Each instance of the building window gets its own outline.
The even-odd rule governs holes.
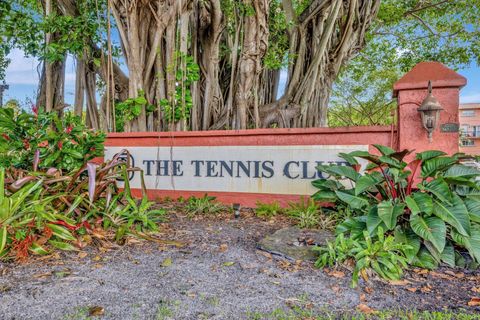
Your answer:
[[[474,146],[475,145],[474,140],[462,140],[461,142],[462,146],[466,147],[470,146]]]
[[[478,126],[473,126],[473,137],[480,137],[480,125],[476,125]]]
[[[474,117],[475,115],[475,110],[464,110],[461,112],[461,116],[468,117]]]

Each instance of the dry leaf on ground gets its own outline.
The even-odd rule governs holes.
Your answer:
[[[392,280],[388,281],[389,283],[390,284],[396,286],[403,286],[409,284],[411,284],[411,282],[407,280]]]
[[[332,271],[327,274],[336,278],[341,278],[345,277],[345,273],[341,271],[335,270]]]
[[[472,297],[470,301],[468,302],[468,306],[480,306],[480,297]]]
[[[360,304],[357,306],[357,310],[365,314],[372,314],[376,312],[377,311],[373,309],[368,306],[369,305],[364,304]]]
[[[90,308],[89,309],[89,316],[100,316],[104,315],[104,308],[100,306],[94,306]]]

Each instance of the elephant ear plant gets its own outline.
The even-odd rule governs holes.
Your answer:
[[[348,212],[349,216],[336,227],[337,240],[333,243],[329,243],[326,248],[316,248],[321,254],[316,266],[321,267],[350,259],[355,260],[354,285],[358,279],[358,273],[365,278],[372,272],[388,279],[398,279],[401,275],[401,271],[407,264],[424,268],[435,269],[441,262],[451,267],[465,265],[465,260],[462,254],[467,252],[473,263],[480,263],[480,169],[462,164],[467,157],[463,154],[447,155],[443,152],[434,150],[417,153],[413,161],[407,163],[403,159],[412,152],[405,150],[399,153],[386,146],[374,145],[381,155],[360,151],[338,154],[350,165],[346,166],[337,165],[321,166],[317,168],[323,175],[329,177],[314,181],[313,185],[320,190],[311,197],[318,201],[333,203],[336,210]],[[361,174],[359,159],[367,160],[366,169]]]

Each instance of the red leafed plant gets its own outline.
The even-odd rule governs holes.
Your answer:
[[[89,234],[94,237],[100,234],[103,239],[106,234],[111,234],[112,239],[120,240],[127,234],[141,235],[144,231],[156,230],[156,223],[164,218],[164,211],[151,209],[152,203],[144,198],[140,203],[131,196],[128,180],[129,173],[137,171],[143,181],[143,174],[140,169],[130,167],[119,155],[101,164],[86,163],[80,168],[70,173],[64,173],[60,170],[53,168],[38,170],[38,164],[34,164],[31,171],[11,168],[7,169],[0,168],[0,257],[24,259],[30,254],[48,254],[52,249],[77,250],[85,245],[81,240],[84,235]],[[122,191],[117,185],[120,178],[126,182]],[[102,228],[105,232],[99,233]]]

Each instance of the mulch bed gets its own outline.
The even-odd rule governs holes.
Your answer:
[[[441,268],[433,272],[417,269],[407,271],[403,280],[389,283],[371,278],[368,283],[361,281],[357,288],[352,289],[348,269],[318,270],[310,262],[285,260],[257,249],[257,242],[266,235],[293,223],[286,217],[277,217],[267,221],[255,217],[252,210],[242,209],[241,219],[235,219],[230,212],[213,217],[187,218],[177,203],[169,202],[161,204],[172,213],[167,223],[162,224],[158,237],[165,241],[148,241],[128,240],[126,245],[90,247],[81,252],[57,253],[48,257],[33,258],[23,263],[0,263],[0,319],[80,319],[94,314],[107,319],[154,319],[164,312],[174,319],[247,319],[252,312],[270,312],[278,308],[287,309],[299,303],[308,308],[344,313],[363,306],[376,310],[382,309],[459,310],[469,313],[480,312],[480,307],[471,298],[480,297],[480,272],[460,269]]]

